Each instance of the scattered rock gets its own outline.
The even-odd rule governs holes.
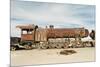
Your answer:
[[[78,53],[76,51],[72,50],[64,50],[60,52],[60,54],[67,55],[73,54],[74,53]]]

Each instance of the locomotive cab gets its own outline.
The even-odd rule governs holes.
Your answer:
[[[24,46],[25,49],[32,49],[33,41],[34,40],[33,33],[33,27],[31,26],[18,26],[16,27],[21,29],[21,40],[20,45]]]

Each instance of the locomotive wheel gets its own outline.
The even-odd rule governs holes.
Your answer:
[[[58,49],[60,49],[62,47],[59,45],[55,47]]]
[[[60,44],[57,44],[55,47],[55,48],[60,49],[61,48]]]
[[[41,49],[43,49],[42,45],[40,48]]]
[[[28,50],[32,49],[31,46],[27,45],[24,45],[25,49]]]
[[[46,46],[46,49],[51,49],[53,47],[49,46]]]
[[[94,42],[90,42],[91,47],[94,47],[95,42],[94,44]]]
[[[40,49],[46,49],[46,46],[43,44],[41,44],[40,47]]]
[[[58,46],[53,47],[56,49],[57,47]]]
[[[46,47],[45,46],[41,46],[40,49],[46,49]]]
[[[87,47],[87,43],[83,43],[85,44],[82,46]]]
[[[60,47],[63,49],[66,47],[62,46]]]
[[[30,46],[33,48],[36,48],[36,46],[34,45]]]
[[[45,48],[48,49],[49,49],[49,45],[48,47]]]
[[[16,47],[11,47],[11,51],[15,51],[16,49]]]
[[[64,49],[68,48],[68,45],[64,45],[62,46],[60,47]]]

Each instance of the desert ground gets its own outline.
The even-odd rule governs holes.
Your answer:
[[[54,63],[52,64],[60,63],[64,63],[79,62],[86,62],[95,61],[95,48],[93,47],[90,47],[86,48],[68,48],[68,50],[72,49],[70,50],[75,50],[77,53],[69,55],[61,55],[60,52],[62,50],[67,50],[65,49],[37,49],[27,50],[23,50],[11,51],[11,66],[15,66],[26,65],[31,65],[46,64],[50,64]]]

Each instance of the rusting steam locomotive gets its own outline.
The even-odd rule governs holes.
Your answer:
[[[37,26],[38,25],[29,25],[25,26],[16,26],[16,27],[21,29],[21,39],[20,44],[22,47],[23,45],[25,49],[29,49],[36,48],[44,49],[57,48],[61,48],[76,47],[82,47],[85,45],[82,45],[81,37],[82,38],[87,37],[89,34],[88,30],[84,28],[54,28],[53,24],[52,26],[51,24],[48,29],[47,25],[46,28],[42,28]],[[75,40],[72,40],[73,39]]]

